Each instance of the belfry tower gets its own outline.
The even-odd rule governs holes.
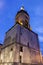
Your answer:
[[[30,24],[28,24],[30,19],[29,15],[24,9],[24,7],[21,7],[21,10],[17,12],[16,19],[16,23],[18,23],[23,26],[28,28],[29,27],[30,29]]]
[[[29,21],[30,23],[29,19],[30,21],[30,16],[29,15],[24,9],[24,7],[21,7],[20,11],[17,12],[15,19],[16,24],[15,25],[10,28],[12,29],[9,29],[6,33],[5,40],[4,38],[4,43],[1,49],[0,59],[0,63],[1,61],[2,65],[20,65],[18,64],[22,65],[20,64],[25,65],[23,64],[27,65],[32,64],[36,64],[41,62],[40,54],[40,50],[38,38],[38,35],[30,29],[30,25]],[[3,63],[4,63],[5,64],[3,64]]]

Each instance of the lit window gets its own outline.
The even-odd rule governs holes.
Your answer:
[[[22,24],[24,23],[20,22],[21,25],[24,25]]]

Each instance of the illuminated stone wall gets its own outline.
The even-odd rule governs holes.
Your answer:
[[[6,34],[3,46],[1,50],[0,59],[1,59],[0,62],[3,62],[1,63],[6,62],[6,63],[9,62],[14,62],[21,63],[19,62],[24,63],[40,63],[40,51],[38,50],[40,50],[38,41],[38,37],[37,34],[36,34],[33,32],[23,27],[18,24],[17,24],[11,28]],[[22,46],[22,50],[20,51],[21,46]],[[6,65],[8,65],[7,63]],[[4,63],[4,65],[5,65],[5,64]]]
[[[15,44],[13,44],[11,45],[6,47],[2,49],[1,54],[1,61],[4,62],[16,62],[14,61],[18,62],[18,54],[19,56],[17,49],[16,51],[16,47]]]
[[[31,49],[27,47],[22,45],[23,51],[21,53],[20,48],[21,45],[14,43],[16,44],[13,44],[7,47],[2,49],[1,54],[1,61],[0,62],[3,62],[1,63],[6,62],[6,63],[9,62],[15,62],[20,63],[20,59],[21,61],[21,63],[40,63],[40,55],[36,54],[38,53],[32,50],[29,50]],[[21,60],[20,58],[21,55]]]

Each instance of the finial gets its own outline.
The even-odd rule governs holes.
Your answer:
[[[23,7],[22,5],[21,10],[24,10],[24,6]]]

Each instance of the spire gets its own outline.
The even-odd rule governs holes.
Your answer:
[[[20,10],[24,10],[24,6],[22,6]]]

